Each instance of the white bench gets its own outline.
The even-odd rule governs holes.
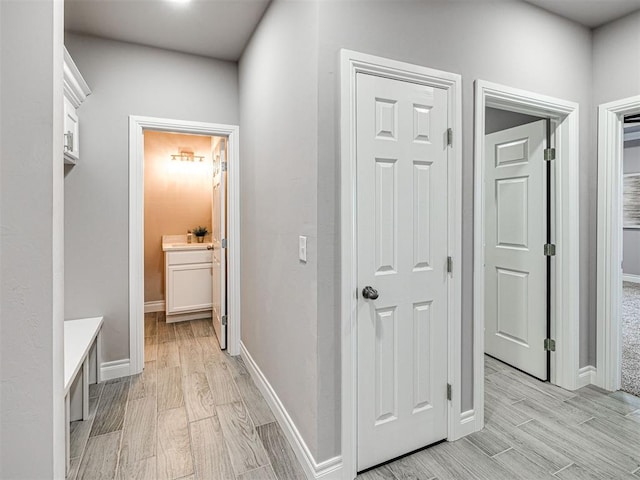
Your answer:
[[[95,375],[96,382],[100,382],[101,346],[101,330],[103,323],[103,317],[94,317],[72,320],[64,320],[64,378],[66,445],[66,463],[68,472],[70,460],[70,422],[79,419],[86,420],[89,415],[89,354],[94,343],[96,344],[95,355],[96,370]],[[82,370],[82,377],[75,381],[80,370]]]

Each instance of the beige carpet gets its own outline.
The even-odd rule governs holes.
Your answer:
[[[622,390],[640,397],[640,284],[624,282],[623,287],[622,318],[622,341],[623,345],[622,360]]]

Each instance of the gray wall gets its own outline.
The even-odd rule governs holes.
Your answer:
[[[129,358],[128,212],[128,115],[138,115],[230,124],[239,124],[237,78],[237,64],[87,36],[67,34],[65,38],[66,46],[93,92],[79,109],[81,154],[80,163],[67,171],[65,182],[65,318],[104,315],[104,361],[111,361]]]
[[[338,52],[341,47],[463,74],[463,244],[462,273],[463,277],[462,402],[463,411],[472,407],[472,351],[473,180],[473,80],[482,79],[578,102],[581,106],[579,127],[586,132],[593,117],[590,112],[591,38],[589,30],[522,2],[403,2],[401,9],[395,1],[371,2],[322,2],[320,10],[319,106],[320,110],[319,151],[319,175],[318,254],[324,264],[334,267],[319,271],[318,285],[339,285],[339,268],[336,257],[339,253],[339,200],[337,99]],[[585,333],[590,316],[588,298],[595,295],[595,283],[590,282],[589,267],[591,242],[589,210],[584,208],[580,213],[581,323],[581,366],[588,362],[588,337]],[[339,312],[328,308],[319,318],[319,323],[327,323],[319,340],[319,374],[323,383],[338,385],[339,374],[333,363],[339,355]],[[595,156],[590,153],[589,135],[581,135],[580,205],[589,203],[588,179],[595,175]],[[337,306],[339,289],[326,288],[322,296],[322,305]],[[339,397],[323,399],[335,409],[339,409]],[[331,446],[334,454],[339,444],[338,431]]]
[[[64,478],[63,303],[63,193],[62,124],[63,2],[37,2],[1,1],[0,6],[0,126],[0,217],[0,284],[0,479],[33,479]]]
[[[640,229],[623,229],[623,273],[640,276]],[[625,145],[623,161],[623,173],[640,173],[640,144],[632,147]]]
[[[489,134],[510,128],[534,122],[542,119],[542,118],[495,108],[485,108],[485,133]]]
[[[317,249],[317,82],[317,5],[313,2],[276,2],[271,5],[245,51],[239,64],[241,132],[242,325],[242,341],[272,385],[316,458],[326,458],[318,449],[318,396],[324,396],[318,391],[317,286],[318,257]],[[298,259],[298,235],[308,235],[308,262],[302,264]]]

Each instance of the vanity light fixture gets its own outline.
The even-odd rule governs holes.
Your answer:
[[[205,157],[200,155],[194,155],[194,151],[181,150],[179,154],[171,154],[171,160],[189,161],[192,162],[196,161],[203,162]]]

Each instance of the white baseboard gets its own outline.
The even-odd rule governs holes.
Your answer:
[[[578,370],[577,388],[581,388],[588,385],[596,383],[596,375],[597,371],[594,366],[585,366]]]
[[[342,460],[339,455],[319,463],[315,460],[299,431],[272,387],[242,342],[240,346],[242,357],[252,378],[263,395],[275,416],[303,468],[308,479],[340,480],[342,471]]]
[[[144,313],[162,312],[165,311],[165,303],[164,299],[159,301],[145,302],[144,305]]]
[[[457,430],[456,434],[457,438],[461,438],[475,432],[479,430],[477,423],[474,409],[471,409],[461,413],[460,417],[460,421]]]
[[[622,277],[623,281],[628,282],[636,283],[640,283],[640,275],[628,274],[623,274]]]
[[[102,363],[100,368],[101,378],[102,381],[105,381],[130,375],[130,360],[128,359],[124,359]]]

